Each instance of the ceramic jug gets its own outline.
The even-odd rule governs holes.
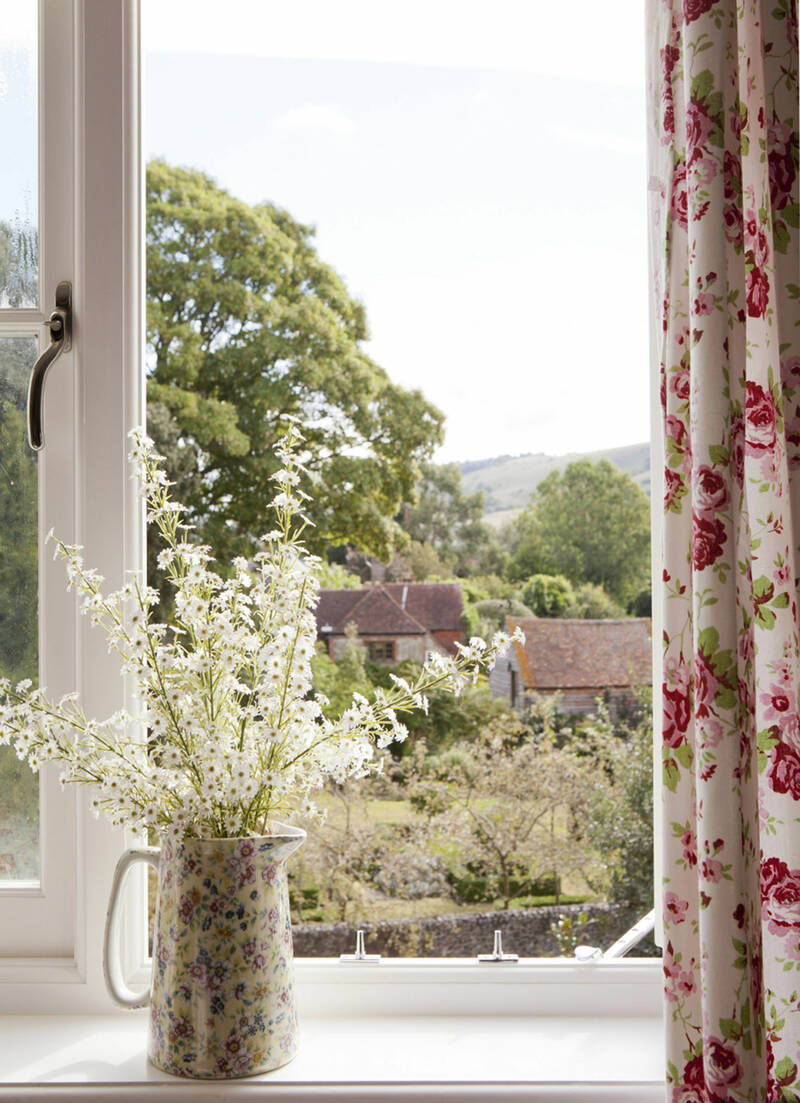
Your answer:
[[[109,994],[122,1007],[150,1006],[148,1057],[157,1068],[184,1077],[221,1079],[254,1075],[285,1065],[295,1055],[297,1034],[291,928],[285,861],[307,837],[303,829],[276,823],[272,835],[252,838],[186,839],[180,842],[165,842],[161,850],[144,847],[123,853],[115,871],[106,923],[104,970]],[[151,989],[140,996],[123,983],[119,953],[120,891],[127,869],[142,859],[158,871],[158,890],[153,939]]]

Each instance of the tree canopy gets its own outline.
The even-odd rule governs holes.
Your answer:
[[[461,473],[457,464],[425,464],[417,489],[416,503],[404,505],[401,517],[401,525],[413,543],[433,551],[436,556],[427,555],[451,573],[462,576],[501,570],[504,554],[498,540],[483,518],[485,500],[483,492],[464,494]],[[417,561],[425,562],[417,552]],[[414,563],[414,551],[409,555]],[[421,576],[415,569],[415,578]]]
[[[526,581],[521,590],[522,600],[531,610],[535,616],[549,618],[562,617],[567,615],[567,610],[574,604],[575,596],[571,583],[562,575],[534,574]]]
[[[395,385],[361,347],[369,337],[364,306],[351,297],[338,274],[318,257],[313,244],[314,231],[271,203],[249,205],[233,197],[203,173],[153,161],[147,172],[148,402],[151,434],[165,455],[178,498],[188,506],[201,536],[219,557],[245,550],[264,528],[275,463],[272,448],[283,431],[282,415],[294,415],[302,421],[308,447],[306,459],[313,496],[308,512],[316,527],[308,536],[314,549],[348,542],[379,556],[386,556],[400,533],[396,519],[402,503],[412,500],[422,466],[442,437],[443,415],[419,393]]]
[[[586,459],[570,463],[563,472],[553,472],[540,482],[529,505],[512,525],[509,533],[511,548],[510,577],[521,581],[535,574],[562,574],[574,584],[594,583],[624,607],[647,585],[650,571],[650,506],[646,494],[630,477],[605,460],[596,462]]]

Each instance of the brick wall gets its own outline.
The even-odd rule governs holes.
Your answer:
[[[494,929],[502,929],[504,950],[524,957],[559,956],[561,950],[549,927],[561,916],[588,913],[590,919],[580,932],[580,942],[607,948],[642,916],[617,906],[598,904],[547,907],[425,918],[417,920],[392,920],[358,924],[366,933],[368,952],[389,956],[450,957],[473,957],[480,953],[491,953]],[[337,957],[342,953],[352,953],[355,945],[355,928],[350,923],[331,924],[300,924],[293,927],[294,954],[299,957]]]
[[[456,630],[448,631],[441,630],[433,633],[433,638],[446,650],[451,654],[455,654],[457,650],[455,646],[456,643],[465,643],[465,632]]]

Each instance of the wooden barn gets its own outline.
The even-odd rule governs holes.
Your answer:
[[[508,617],[506,622],[509,632],[519,626],[525,634],[525,644],[514,643],[505,656],[499,660],[490,676],[490,686],[493,696],[506,698],[520,713],[529,707],[534,696],[546,697],[559,694],[561,711],[569,715],[582,715],[595,711],[597,698],[606,695],[613,714],[624,703],[632,701],[634,687],[652,684],[652,641],[650,618],[635,618],[615,620],[580,620]]]

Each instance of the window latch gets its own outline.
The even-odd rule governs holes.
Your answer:
[[[70,281],[60,281],[56,287],[55,308],[46,324],[49,328],[51,341],[48,347],[37,360],[32,370],[29,382],[27,404],[28,436],[31,449],[38,452],[44,448],[43,419],[43,396],[45,377],[49,368],[63,351],[69,351],[72,343],[72,287]]]
[[[486,954],[478,955],[477,959],[479,963],[484,963],[493,964],[497,963],[508,964],[516,963],[520,960],[517,954],[508,954],[503,951],[502,938],[502,931],[498,929],[494,931],[494,939],[493,950],[491,954]]]
[[[363,929],[356,930],[356,948],[354,954],[341,954],[339,958],[340,962],[364,964],[378,964],[381,959],[381,955],[368,955],[365,951],[365,938]]]

